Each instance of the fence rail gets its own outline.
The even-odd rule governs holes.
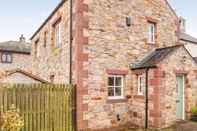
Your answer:
[[[24,121],[24,126],[21,131],[72,131],[74,130],[73,119],[74,121],[73,115],[75,99],[75,95],[74,90],[76,89],[72,86],[64,85],[47,85],[37,84],[27,85],[17,84],[13,85],[5,84],[1,84],[0,87],[0,101],[1,111],[6,111],[10,109],[13,104],[18,109],[19,109],[21,115]]]

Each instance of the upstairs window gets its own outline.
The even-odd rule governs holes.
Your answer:
[[[124,76],[120,75],[109,75],[108,78],[108,95],[109,99],[116,99],[123,98],[123,90],[124,86],[123,82],[124,80]]]
[[[140,74],[142,75],[138,75],[138,80],[137,91],[137,95],[145,95],[145,74]]]
[[[56,22],[55,23],[53,26],[54,28],[54,32],[55,44],[56,49],[57,48],[61,47],[61,19],[60,19]]]
[[[34,55],[36,58],[39,57],[39,47],[38,46],[39,40],[38,38],[35,42],[34,49]]]
[[[2,53],[1,56],[1,62],[4,63],[12,63],[12,54],[10,53]]]
[[[157,43],[156,42],[156,23],[152,22],[148,22],[148,43],[153,44]]]
[[[48,32],[46,30],[44,33],[44,46],[43,44],[44,48],[46,48],[47,42],[47,38]]]

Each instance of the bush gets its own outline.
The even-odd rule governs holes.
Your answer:
[[[1,129],[3,130],[12,131],[20,131],[20,129],[24,126],[24,122],[22,118],[19,113],[19,110],[16,109],[15,106],[13,106],[9,109],[11,110],[6,111],[1,114],[1,123],[2,121],[1,125]]]
[[[191,111],[192,115],[197,115],[197,106],[196,106],[192,108]]]

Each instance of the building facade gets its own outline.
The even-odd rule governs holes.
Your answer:
[[[180,32],[179,19],[166,0],[137,0],[139,1],[121,0],[78,0],[73,3],[74,7],[73,12],[73,28],[72,33],[73,37],[72,64],[73,84],[77,85],[77,126],[79,130],[100,129],[115,127],[128,124],[135,124],[144,128],[146,120],[149,127],[158,128],[163,128],[171,125],[175,123],[177,119],[186,119],[189,113],[191,107],[195,105],[196,100],[195,95],[191,93],[195,88],[196,64],[195,62],[184,46],[179,45],[179,34]],[[69,79],[69,66],[70,50],[69,39],[70,33],[69,1],[62,1],[31,38],[32,40],[33,72],[42,77],[55,83],[68,83]],[[176,88],[185,89],[183,92],[177,92]],[[179,93],[181,97],[186,99],[178,99]]]
[[[11,41],[1,42],[0,45],[0,72],[2,73],[7,71],[16,69],[20,69],[28,71],[32,70],[31,69],[31,54],[30,56],[31,51],[31,47],[30,43],[25,42],[25,38],[22,36],[21,36],[19,41]]]

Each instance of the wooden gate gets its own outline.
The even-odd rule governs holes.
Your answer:
[[[24,85],[18,84],[14,85],[2,84],[0,86],[0,101],[1,111],[4,112],[10,109],[10,107],[14,105],[20,111],[20,115],[21,115],[24,121],[24,126],[22,130],[20,131],[73,131],[74,129],[74,115],[73,115],[75,111],[73,110],[75,106],[75,90],[73,86],[63,85],[44,85],[40,84]]]

